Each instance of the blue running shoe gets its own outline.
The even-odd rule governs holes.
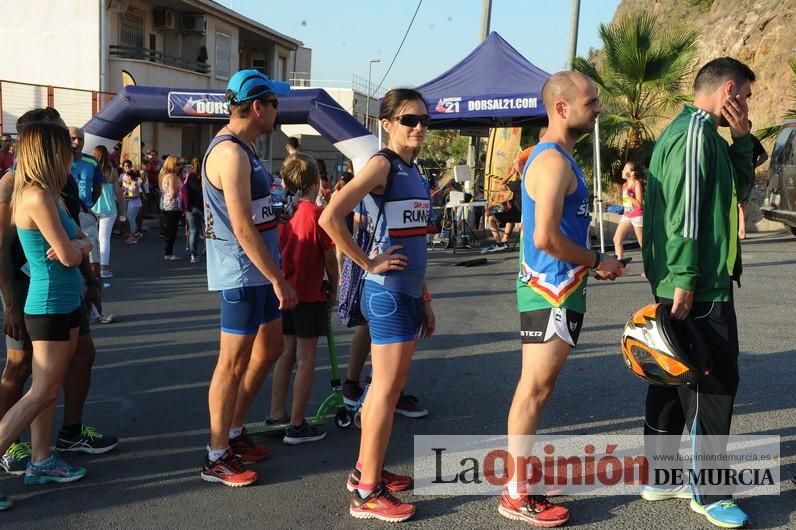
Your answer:
[[[0,467],[10,474],[15,475],[24,475],[31,456],[31,447],[30,443],[24,442],[15,442],[9,447],[0,459]]]
[[[695,512],[706,516],[709,522],[716,526],[724,528],[739,528],[745,526],[749,521],[748,517],[743,510],[738,507],[732,499],[723,500],[707,505],[701,505],[692,499],[689,507]]]
[[[647,501],[658,501],[672,499],[691,499],[692,495],[690,487],[686,484],[668,487],[645,485],[641,485],[641,497]]]
[[[29,463],[24,478],[25,485],[36,485],[45,484],[50,482],[63,483],[73,482],[83,478],[86,474],[86,470],[81,467],[74,468],[70,466],[53,453],[48,459],[39,464]]]
[[[8,509],[12,507],[13,506],[13,502],[6,496],[4,494],[0,488],[0,511],[3,511]]]

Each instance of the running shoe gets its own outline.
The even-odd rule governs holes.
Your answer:
[[[507,490],[501,496],[498,512],[506,518],[525,522],[533,526],[542,527],[556,527],[565,524],[569,518],[569,510],[565,507],[552,503],[543,495],[526,496],[519,499],[512,499]]]
[[[24,442],[15,442],[9,447],[0,459],[0,466],[8,473],[14,475],[24,475],[31,456],[31,447],[30,443]]]
[[[109,313],[100,313],[98,320],[99,323],[106,324],[112,323],[116,321],[116,319],[114,315]]]
[[[507,246],[504,244],[494,244],[489,247],[485,248],[481,250],[481,254],[485,254],[499,252],[503,251],[507,249]]]
[[[380,483],[366,498],[361,498],[357,490],[352,495],[349,511],[352,516],[359,519],[376,519],[388,522],[402,522],[411,518],[415,513],[415,505],[402,502],[390,493],[385,486],[384,483]]]
[[[411,489],[413,485],[413,481],[411,476],[392,473],[382,467],[382,481],[388,491],[394,493],[405,491]],[[359,485],[361,478],[361,470],[354,468],[350,473],[347,480],[346,487],[349,492],[354,492]]]
[[[695,512],[706,516],[707,520],[714,525],[724,528],[739,528],[745,526],[749,521],[747,514],[737,506],[732,499],[728,499],[720,501],[707,505],[701,505],[692,499],[690,505],[691,510]]]
[[[239,457],[244,464],[250,464],[262,461],[269,456],[269,451],[264,445],[256,444],[248,435],[245,428],[238,437],[229,439],[230,449],[235,455]]]
[[[60,452],[76,452],[94,454],[101,454],[106,453],[114,449],[118,444],[118,438],[108,435],[101,434],[93,427],[84,425],[79,433],[72,436],[66,435],[63,431],[59,432],[56,444],[56,450]]]
[[[24,481],[25,485],[39,485],[52,482],[59,483],[67,483],[76,481],[84,477],[87,474],[85,468],[79,467],[71,467],[58,457],[56,453],[52,453],[46,460],[39,464],[29,463],[25,472]]]
[[[169,255],[164,255],[163,259],[165,260],[163,261],[180,261],[181,259],[180,257],[176,255],[171,254]]]
[[[190,259],[190,263],[194,264],[202,262],[198,256],[192,255],[191,255]]]
[[[395,413],[410,418],[420,418],[428,415],[428,410],[421,406],[418,398],[413,395],[405,394],[402,392],[396,406]]]
[[[210,462],[206,455],[201,473],[201,477],[204,481],[211,482],[218,482],[230,487],[243,487],[253,484],[257,479],[257,473],[246,468],[238,456],[228,449],[221,458],[214,462]]]
[[[352,408],[357,407],[361,405],[360,400],[364,392],[364,388],[360,386],[358,382],[352,381],[345,381],[342,386],[342,392],[345,405]]]
[[[1,488],[0,490],[0,511],[3,511],[8,509],[12,507],[13,503],[10,498],[8,498],[3,492]]]
[[[283,440],[283,443],[290,445],[297,445],[312,442],[319,441],[325,438],[327,434],[325,430],[322,427],[313,425],[306,421],[304,421],[302,425],[298,427],[291,425],[287,426]]]
[[[672,499],[692,499],[692,494],[690,488],[687,484],[683,484],[670,487],[665,487],[646,485],[641,485],[641,496],[644,500],[651,501],[658,501]]]

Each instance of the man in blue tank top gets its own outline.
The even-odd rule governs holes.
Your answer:
[[[289,94],[289,85],[274,81],[257,70],[242,70],[233,75],[228,84],[226,96],[230,112],[230,121],[210,143],[202,165],[202,175],[205,210],[208,288],[219,292],[221,304],[220,356],[210,384],[209,399],[211,437],[201,474],[203,480],[239,488],[256,482],[257,474],[243,465],[267,458],[267,449],[252,442],[243,428],[247,412],[271,367],[281,354],[283,346],[281,310],[292,309],[297,303],[297,295],[281,273],[277,224],[270,193],[273,178],[259,161],[251,146],[258,136],[272,132],[278,110],[278,96]]]
[[[514,395],[508,418],[509,452],[515,458],[529,455],[542,408],[553,390],[556,379],[571,349],[576,344],[585,311],[585,285],[589,269],[595,270],[600,278],[615,279],[622,265],[614,258],[589,249],[589,193],[583,173],[572,157],[574,145],[580,136],[592,130],[600,111],[597,89],[589,78],[577,72],[565,71],[551,75],[543,88],[542,96],[549,120],[548,129],[528,159],[524,169],[521,188],[523,232],[521,238],[520,271],[517,284],[521,327],[522,355],[521,376]],[[501,497],[499,513],[508,518],[546,527],[563,525],[569,518],[569,510],[550,501],[525,480],[514,477]]]

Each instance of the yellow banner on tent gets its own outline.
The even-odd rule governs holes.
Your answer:
[[[522,127],[513,128],[494,128],[490,130],[487,148],[485,174],[485,196],[488,202],[488,207],[505,202],[511,199],[512,193],[499,184],[509,178],[512,165],[520,151],[520,144],[522,132]]]

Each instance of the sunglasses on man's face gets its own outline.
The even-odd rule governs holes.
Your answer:
[[[425,128],[429,126],[431,118],[428,114],[419,115],[409,114],[402,114],[404,115],[395,116],[394,120],[398,121],[401,125],[412,128],[416,127],[419,124]]]
[[[260,99],[260,101],[264,104],[271,104],[275,110],[277,110],[279,105],[278,99],[273,98],[270,98],[266,99]]]

